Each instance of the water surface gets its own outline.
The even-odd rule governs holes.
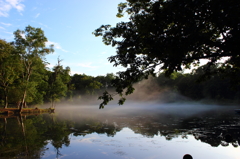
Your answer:
[[[194,159],[214,158],[221,159],[237,159],[240,155],[240,116],[233,111],[238,107],[229,106],[224,106],[193,104],[166,104],[146,103],[142,104],[137,103],[121,106],[110,105],[103,110],[99,110],[97,105],[89,106],[71,106],[67,105],[58,107],[55,114],[45,114],[34,116],[1,118],[0,127],[1,133],[0,158],[47,158],[84,158],[88,159],[99,158],[110,159],[114,158],[135,159],[157,159],[161,158],[172,159],[181,159],[183,155],[187,153],[192,155]]]

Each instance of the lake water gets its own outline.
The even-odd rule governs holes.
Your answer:
[[[58,158],[71,159],[75,158],[92,159],[98,158],[109,159],[158,159],[162,158],[167,159],[182,159],[184,154],[191,154],[194,159],[240,159],[240,115],[233,111],[238,107],[228,106],[207,105],[195,104],[161,104],[151,103],[139,104],[135,103],[122,106],[108,105],[104,110],[99,110],[97,105],[91,106],[71,106],[67,105],[57,107],[55,114],[44,114],[33,116],[22,116],[16,117],[0,118],[0,134],[1,132],[0,158],[42,158],[47,159]]]

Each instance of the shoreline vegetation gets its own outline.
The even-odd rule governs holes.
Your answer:
[[[20,112],[20,109],[18,108],[1,108],[0,111],[0,119],[2,115],[6,116],[7,114],[7,116],[16,115],[22,114],[31,115],[36,115],[44,113],[54,113],[55,109],[53,108],[47,108],[43,109],[35,108],[23,108]]]

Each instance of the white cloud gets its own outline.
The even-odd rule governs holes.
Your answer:
[[[0,26],[0,29],[5,30],[5,28]]]
[[[79,66],[87,68],[98,68],[96,66],[92,66],[92,63],[91,62],[88,62],[84,63],[78,63],[77,66]]]
[[[1,24],[8,27],[12,25],[13,24],[8,23],[5,23],[1,22]]]
[[[49,41],[45,43],[47,44],[45,45],[51,46],[49,45],[54,45],[54,48],[60,50],[64,52],[68,52],[68,51],[63,49],[60,45],[60,44],[55,42]]]
[[[4,31],[4,33],[13,35],[13,33],[12,32]]]
[[[20,34],[24,40],[25,38],[26,40],[26,37],[24,33],[20,33]]]
[[[70,75],[79,74],[83,74],[83,72],[77,71],[72,71],[71,69]]]
[[[51,69],[56,65],[54,65],[49,63],[45,66]]]
[[[36,10],[37,8],[38,7],[34,7],[33,9],[32,7],[32,11]]]
[[[36,18],[38,18],[40,14],[39,12],[35,17]]]
[[[24,0],[6,0],[6,3],[7,1],[10,5],[11,3],[11,7],[12,5],[14,9],[15,8],[19,11],[23,11],[25,6],[22,4],[20,3]]]
[[[22,16],[21,12],[24,11],[24,7],[25,7],[21,2],[24,0],[0,0],[0,17],[8,17],[9,14],[8,14],[11,9],[14,8],[12,9],[17,9],[18,13],[19,11]]]

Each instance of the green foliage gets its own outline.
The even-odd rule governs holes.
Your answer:
[[[219,65],[218,71],[222,70],[227,71],[227,75],[232,77],[237,76],[236,83],[239,83],[240,62],[240,58],[239,54],[240,50],[238,43],[240,40],[240,30],[239,26],[240,20],[240,1],[232,0],[228,1],[210,0],[182,0],[184,1],[174,0],[169,1],[163,0],[137,0],[127,0],[127,2],[119,4],[117,17],[121,17],[126,13],[129,17],[129,22],[118,22],[114,28],[109,25],[103,25],[94,31],[94,36],[101,36],[104,44],[114,46],[117,50],[116,55],[109,57],[109,61],[116,66],[121,66],[126,67],[126,71],[119,72],[117,77],[113,82],[118,94],[122,95],[126,89],[131,88],[134,83],[145,78],[151,74],[156,75],[155,71],[157,67],[165,71],[165,75],[169,76],[174,72],[181,71],[185,68],[188,69],[192,66],[199,66],[199,60],[204,59],[209,59],[207,67],[217,66],[220,59],[227,58],[229,59]],[[210,69],[205,69],[204,76],[211,76],[211,74],[216,72],[209,72]],[[127,90],[128,94],[132,91]]]
[[[23,95],[22,96],[20,108],[21,110],[23,106],[23,104],[27,102],[27,95],[28,95],[30,91],[28,91],[37,85],[35,84],[31,84],[31,80],[30,80],[33,73],[38,69],[38,65],[43,63],[43,59],[44,55],[48,54],[54,51],[51,45],[49,49],[45,47],[45,43],[48,41],[44,34],[43,30],[40,28],[36,28],[29,26],[27,26],[24,31],[18,30],[14,32],[15,39],[14,44],[14,45],[21,60],[23,68],[21,74],[21,80],[20,86],[21,84],[20,91],[21,89]]]
[[[62,97],[71,94],[69,82],[71,80],[70,71],[69,67],[64,68],[58,64],[55,68],[54,66],[53,72],[47,70],[46,66],[47,64],[44,60],[44,56],[54,51],[53,49],[53,45],[48,48],[45,45],[48,40],[45,36],[43,30],[40,28],[35,28],[30,26],[26,26],[25,30],[18,30],[14,32],[15,41],[10,43],[0,39],[0,98],[4,103],[5,107],[7,107],[9,102],[15,106],[21,104],[21,109],[26,103],[31,104],[41,104],[46,101],[46,97],[52,97],[53,101],[58,100]]]
[[[168,88],[175,91],[179,94],[194,100],[210,100],[210,101],[222,103],[227,102],[233,103],[234,102],[239,102],[239,99],[240,87],[236,85],[233,86],[231,81],[231,77],[224,77],[225,74],[223,73],[212,74],[211,77],[210,76],[208,80],[201,79],[203,80],[199,81],[203,76],[205,72],[203,70],[208,66],[203,66],[195,70],[190,74],[179,74],[179,72],[175,79],[165,77],[164,73],[161,73],[157,78],[157,82],[160,87],[160,88],[165,89],[163,88]],[[216,70],[216,68],[211,68],[210,72]]]
[[[75,96],[82,95],[97,95],[99,90],[104,90],[112,87],[111,82],[115,77],[112,73],[105,76],[94,77],[85,75],[78,75],[70,76],[70,67],[63,68],[63,66],[59,63],[63,60],[58,59],[58,63],[51,71],[46,68],[47,62],[44,61],[44,56],[54,51],[53,46],[45,47],[47,40],[42,29],[28,26],[23,30],[18,30],[14,32],[15,40],[12,44],[0,39],[0,98],[1,104],[7,107],[9,103],[15,106],[20,104],[21,108],[27,103],[30,105],[42,104],[44,102],[52,102],[52,107],[56,101],[59,101],[64,98],[71,99],[74,94]]]
[[[115,78],[115,76],[113,73],[109,73],[104,76],[99,76],[95,77],[83,74],[75,74],[72,76],[70,85],[74,87],[73,94],[73,96],[78,97],[80,100],[80,97],[88,98],[92,98],[96,96],[97,94],[98,96],[104,91],[111,91],[113,87],[112,82]],[[109,97],[102,97],[99,97],[99,99],[106,99]],[[106,94],[106,96],[110,95],[108,94]],[[109,100],[107,103],[110,101],[110,97]]]
[[[97,99],[102,100],[104,101],[100,104],[99,109],[103,109],[105,105],[107,105],[112,99],[113,101],[112,95],[110,94],[106,91],[105,91],[102,96],[101,96]]]
[[[98,91],[101,87],[102,89],[103,84],[96,80],[94,77],[83,74],[82,75],[78,74],[74,74],[72,78],[71,83],[74,85],[75,89],[75,95],[86,95],[84,94],[90,95],[94,95],[97,89]],[[99,77],[97,79],[103,82],[107,81],[104,79],[105,78]]]
[[[9,43],[3,40],[0,40],[0,67],[0,97],[1,101],[5,101],[5,105],[7,106],[8,101],[12,104],[16,105],[21,104],[21,109],[26,102],[31,105],[40,104],[44,102],[52,102],[52,107],[56,101],[59,101],[64,98],[70,99],[74,96],[82,96],[86,95],[94,97],[94,95],[98,95],[100,91],[111,89],[113,86],[111,81],[115,79],[115,74],[110,73],[105,76],[100,76],[94,77],[83,74],[84,75],[77,75],[70,76],[70,67],[65,68],[60,64],[62,60],[58,59],[57,65],[50,71],[46,68],[47,62],[44,61],[44,56],[54,51],[53,46],[45,47],[47,40],[42,29],[28,26],[23,30],[18,30],[14,32],[15,38],[15,42]]]
[[[48,86],[46,96],[51,102],[52,103],[52,107],[54,107],[54,103],[67,95],[67,92],[71,90],[68,89],[68,85],[70,82],[71,78],[69,74],[70,74],[70,69],[71,68],[67,67],[64,69],[62,65],[59,63],[63,60],[58,59],[58,64],[53,68],[53,72],[48,71]]]
[[[44,44],[48,41],[44,34],[44,31],[40,28],[36,28],[29,26],[27,26],[24,31],[22,30],[18,30],[14,32],[15,40],[14,44],[16,48],[22,56],[24,58],[31,57],[35,57],[35,56],[39,57],[43,57],[45,55],[50,53],[54,51],[53,49],[53,45],[50,46],[50,48],[46,48]]]
[[[19,56],[16,53],[16,51],[14,47],[9,43],[3,40],[0,40],[0,63],[0,90],[2,90],[3,91],[4,107],[7,108],[9,100],[9,88],[13,86],[14,82],[18,79],[20,75],[19,73],[21,70],[21,65]]]

